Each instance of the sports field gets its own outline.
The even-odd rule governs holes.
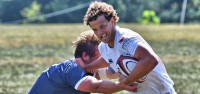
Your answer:
[[[38,25],[0,25],[0,94],[26,94],[33,84],[39,75],[44,70],[53,64],[63,61],[72,57],[72,42],[82,31],[89,30],[89,27],[85,26],[82,24],[44,24],[40,24]],[[175,83],[175,88],[178,94],[200,94],[200,48],[200,25],[188,25],[182,26],[174,24],[172,25],[164,24],[166,25],[150,25],[124,24],[118,24],[122,27],[129,28],[137,32],[143,36],[147,40],[154,50],[162,59],[166,67],[169,74]],[[126,92],[124,91],[117,94],[126,94]]]

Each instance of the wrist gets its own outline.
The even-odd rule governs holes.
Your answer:
[[[121,90],[124,90],[125,89],[124,85],[119,82],[115,82],[116,87]]]
[[[126,79],[122,82],[126,85],[129,85],[131,82],[130,83],[129,79],[125,78]]]

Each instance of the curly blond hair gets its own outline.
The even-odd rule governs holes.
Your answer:
[[[89,25],[89,22],[96,20],[99,16],[104,15],[107,20],[110,21],[111,18],[113,17],[116,23],[117,21],[118,23],[119,17],[117,15],[116,10],[113,9],[115,8],[111,7],[113,6],[104,2],[101,2],[95,1],[91,3],[85,15],[83,21],[84,19],[84,24],[87,25]]]
[[[92,31],[84,31],[86,32],[82,32],[79,37],[78,37],[76,41],[73,42],[73,46],[75,49],[74,54],[75,58],[80,57],[82,57],[82,53],[85,52],[91,57],[95,54],[95,47],[98,46],[99,42],[100,44],[100,40],[96,37]]]

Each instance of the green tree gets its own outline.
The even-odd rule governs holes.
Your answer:
[[[142,16],[141,20],[140,21],[141,24],[151,24],[149,23],[154,24],[160,24],[160,18],[156,16],[156,14],[154,10],[144,10]]]
[[[9,22],[18,20],[23,19],[23,17],[20,13],[20,9],[21,10],[25,7],[26,7],[31,4],[32,0],[0,0],[0,16],[1,22]]]
[[[44,18],[40,15],[43,13],[40,12],[41,8],[41,6],[37,1],[33,1],[31,5],[28,7],[24,8],[21,12],[22,16],[26,18],[28,20],[25,20],[25,23],[31,21],[35,21],[36,20],[40,21],[44,21]]]
[[[80,5],[93,0],[0,0],[0,22],[5,23],[3,22],[20,23],[22,18],[23,19],[28,19],[32,22],[34,19],[34,22],[41,22],[45,21],[47,23],[81,23],[87,9],[88,8],[83,8],[69,13],[65,13],[61,15],[57,15],[53,17],[49,18],[44,18],[39,15],[51,13],[66,9],[71,8],[75,6]],[[163,23],[179,23],[181,14],[183,0],[100,0],[102,1],[111,4],[116,10],[120,18],[120,22],[127,22],[136,23],[141,22],[142,18],[144,23],[145,22],[144,11],[147,10],[152,10],[156,13],[156,17],[152,17],[159,22],[157,18],[159,18],[162,24]],[[185,18],[185,22],[188,23],[199,23],[200,21],[200,0],[188,0]],[[35,19],[36,15],[42,18],[40,18],[36,20]],[[153,20],[150,16],[150,21],[152,22]]]
[[[65,22],[70,23],[79,23],[83,21],[83,16],[84,16],[87,9],[87,7],[81,9],[74,11],[73,11],[69,13],[65,13],[61,15],[58,15],[54,17],[51,17],[49,20],[48,18],[48,22],[65,23]],[[51,2],[47,5],[45,6],[48,7],[51,11],[52,12],[60,11],[62,10],[71,8],[85,3],[89,2],[89,0],[52,0],[52,2]]]
[[[188,22],[194,22],[195,23],[200,22],[200,6],[199,8],[200,4],[200,0],[188,0],[187,8],[186,12],[186,16],[184,17],[186,17],[185,21]]]

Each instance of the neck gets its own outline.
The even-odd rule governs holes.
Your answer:
[[[115,27],[113,31],[112,32],[114,33],[111,33],[111,37],[109,42],[108,45],[111,49],[112,48],[114,47],[114,44],[116,32]]]
[[[115,47],[114,46],[114,41],[110,42],[109,41],[108,46],[111,48]]]

